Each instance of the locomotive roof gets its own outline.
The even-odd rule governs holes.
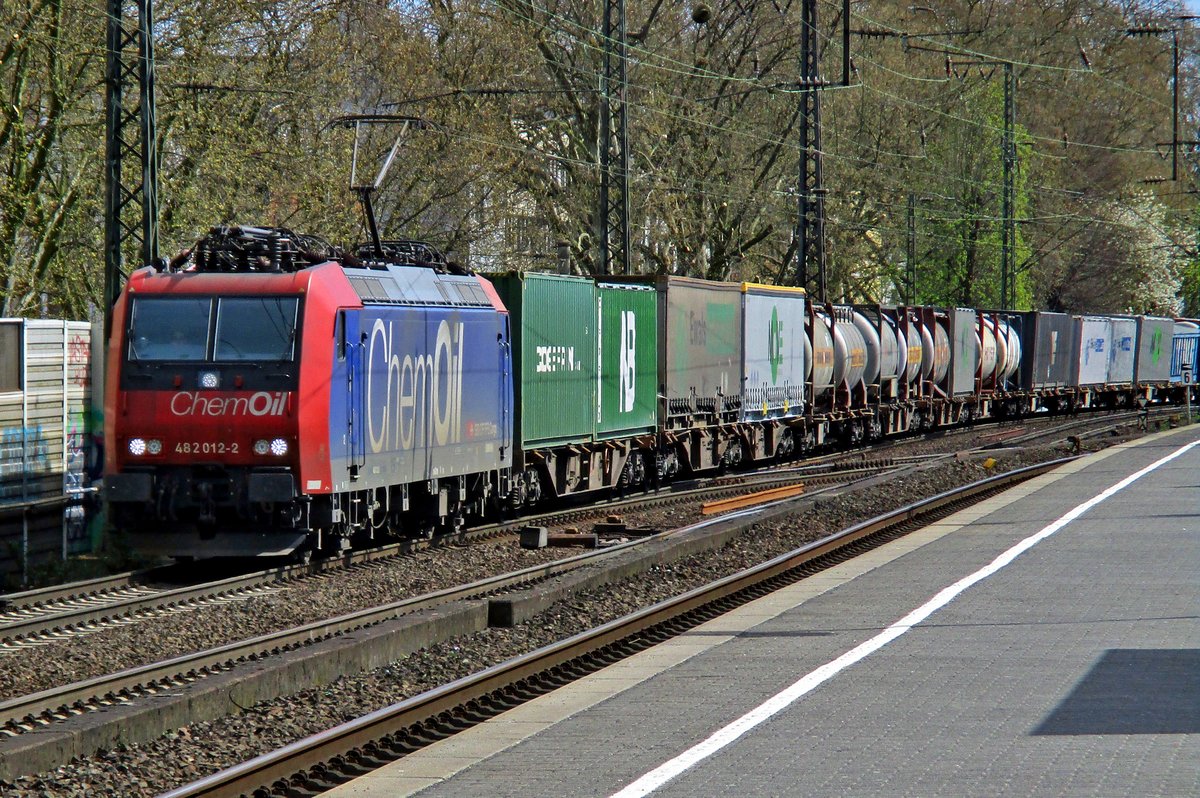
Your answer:
[[[364,304],[380,304],[463,307],[493,307],[492,300],[477,277],[442,273],[430,268],[394,265],[379,268],[361,268],[343,267],[350,284]]]

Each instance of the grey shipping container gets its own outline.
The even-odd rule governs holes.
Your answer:
[[[1137,316],[1137,344],[1135,364],[1135,381],[1140,384],[1151,383],[1166,383],[1170,380],[1171,350],[1171,340],[1174,332],[1175,322],[1168,318],[1145,316]]]
[[[695,412],[712,413],[741,410],[742,298],[740,285],[677,277],[658,278],[660,339],[664,350],[660,380],[665,387],[668,417],[677,417]]]
[[[1022,331],[1023,343],[1022,385],[1031,389],[1040,390],[1071,386],[1075,378],[1076,330],[1072,317],[1066,314],[1047,312],[1032,312],[1025,315]]]
[[[950,311],[950,328],[949,333],[952,343],[952,361],[949,379],[948,392],[952,395],[958,396],[974,393],[976,386],[976,377],[979,367],[979,339],[977,333],[977,315],[976,310],[957,308]]]

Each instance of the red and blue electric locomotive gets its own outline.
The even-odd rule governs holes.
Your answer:
[[[361,255],[344,255],[317,240],[278,230],[220,227],[172,267],[142,269],[132,274],[114,310],[106,394],[106,489],[114,526],[130,533],[137,550],[183,557],[267,555],[340,548],[385,526],[417,535],[483,513],[507,491],[512,452],[512,373],[507,311],[488,282],[456,269],[432,249],[416,242],[388,242]]]

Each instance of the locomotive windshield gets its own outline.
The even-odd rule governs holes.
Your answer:
[[[214,360],[221,361],[267,360],[286,361],[293,359],[295,339],[298,299],[291,297],[254,297],[250,298],[221,298],[218,303]]]
[[[212,299],[207,297],[188,298],[135,298],[132,304],[129,341],[129,357],[130,361],[166,360],[203,361],[207,357]]]
[[[129,361],[291,361],[295,354],[296,328],[299,300],[295,297],[135,297],[132,304],[129,339]]]

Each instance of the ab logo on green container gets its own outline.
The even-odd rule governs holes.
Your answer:
[[[618,404],[619,412],[626,413],[633,411],[635,402],[636,354],[636,317],[633,311],[626,310],[621,312],[621,337],[619,345],[619,375]]]
[[[771,384],[777,383],[779,370],[783,359],[783,324],[778,316],[777,307],[773,306],[768,331],[768,357],[771,369]]]

